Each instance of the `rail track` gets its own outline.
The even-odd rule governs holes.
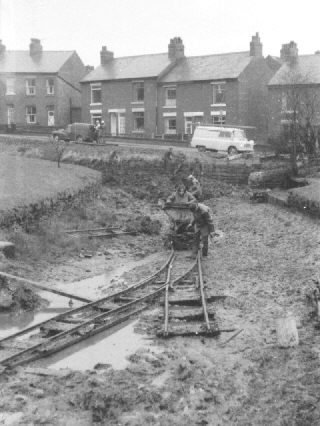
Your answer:
[[[178,263],[185,263],[182,252],[173,254],[177,263],[173,266],[173,261],[169,264],[167,278],[165,285],[165,293],[163,303],[164,309],[164,313],[159,317],[163,319],[163,326],[158,332],[158,336],[167,337],[181,335],[198,335],[215,336],[221,333],[217,326],[213,321],[214,317],[214,311],[207,306],[207,301],[215,300],[221,297],[213,294],[206,291],[203,279],[200,250],[197,255],[196,260],[191,263],[190,268],[182,271]]]
[[[163,265],[148,277],[124,290],[67,311],[54,317],[1,339],[0,344],[0,366],[4,369],[28,363],[50,355],[89,337],[99,333],[131,318],[148,308],[153,300],[164,294],[165,306],[165,323],[162,335],[167,336],[175,334],[179,334],[176,327],[169,326],[170,320],[175,317],[175,310],[171,308],[175,295],[183,301],[188,298],[190,305],[196,297],[197,303],[201,300],[200,315],[204,320],[202,324],[196,323],[188,324],[186,333],[186,327],[184,323],[184,334],[197,334],[216,335],[218,331],[209,320],[209,315],[206,303],[206,297],[203,284],[200,253],[187,270],[185,255],[172,251]],[[191,316],[194,321],[195,312]]]

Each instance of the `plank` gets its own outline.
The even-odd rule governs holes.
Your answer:
[[[167,337],[182,336],[200,335],[205,336],[212,337],[216,336],[220,334],[220,332],[214,323],[210,324],[212,328],[210,331],[207,330],[203,323],[199,324],[195,323],[189,323],[187,324],[176,324],[172,325],[170,324],[168,332]],[[163,330],[161,330],[157,333],[160,337],[164,335]]]
[[[169,315],[170,319],[189,320],[202,320],[204,315],[203,312],[203,308],[201,307],[192,307],[194,308],[178,309],[172,309],[170,310]],[[214,318],[215,312],[211,309],[207,311],[210,318]],[[164,316],[162,312],[159,316],[160,318]]]

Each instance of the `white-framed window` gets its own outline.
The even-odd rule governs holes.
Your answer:
[[[55,124],[55,112],[54,105],[49,105],[51,106],[47,106],[47,116],[48,126],[54,126]]]
[[[10,77],[6,79],[6,95],[15,95],[15,79]]]
[[[144,112],[133,112],[134,124],[134,131],[144,131]]]
[[[172,117],[170,118],[166,118],[164,122],[165,124],[165,133],[168,134],[176,134],[176,117]]]
[[[136,102],[144,102],[144,82],[142,81],[136,81],[138,82],[133,82],[133,100]]]
[[[92,84],[91,85],[91,104],[101,104],[102,98],[102,92],[101,83],[94,83]]]
[[[9,124],[15,123],[15,110],[14,105],[8,105],[7,108],[7,124],[11,125]]]
[[[49,78],[47,79],[46,80],[46,91],[47,95],[54,95],[55,91],[54,84],[54,80],[53,78]]]
[[[225,83],[216,83],[212,84],[212,96],[213,94],[212,100],[212,104],[214,105],[221,104],[225,105],[226,104],[225,91]]]
[[[165,90],[166,95],[165,104],[167,106],[175,107],[176,105],[176,87],[174,86],[170,86],[172,87],[166,87]]]
[[[34,106],[26,106],[26,123],[29,124],[35,124],[36,122],[36,107]]]
[[[36,94],[36,82],[35,78],[29,78],[27,79],[26,80],[26,95],[31,96]]]
[[[213,124],[218,126],[221,125],[225,125],[226,123],[226,115],[222,115],[218,114],[220,115],[214,115],[212,116],[212,120]]]

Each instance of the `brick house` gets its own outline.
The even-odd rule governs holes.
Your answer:
[[[86,72],[86,68],[75,51],[43,51],[40,40],[32,38],[28,51],[7,51],[0,39],[0,126],[14,123],[19,126],[49,126],[62,127],[73,121],[80,121],[81,93],[79,82]]]
[[[287,44],[283,44],[280,53],[281,66],[268,83],[268,94],[269,116],[268,136],[273,139],[278,138],[282,131],[286,130],[291,121],[294,111],[301,124],[309,117],[312,121],[312,125],[320,126],[320,53],[318,50],[315,54],[303,55],[299,55],[297,44],[293,41]]]
[[[267,91],[267,84],[274,72],[262,55],[262,45],[258,34],[252,37],[249,51],[206,56],[186,57],[184,53],[184,46],[181,38],[177,37],[170,40],[167,53],[117,58],[103,46],[101,53],[101,65],[82,80],[82,101],[83,121],[92,122],[97,118],[105,121],[107,134],[129,134],[136,133],[148,136],[155,134],[175,135],[179,137],[192,132],[194,124],[198,122],[256,127],[260,138],[266,137],[267,129],[266,109]]]

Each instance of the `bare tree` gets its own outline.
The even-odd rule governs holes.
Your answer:
[[[282,94],[282,117],[287,121],[282,133],[282,137],[290,150],[293,169],[297,171],[297,155],[301,152],[313,155],[316,154],[316,144],[318,133],[318,120],[320,109],[320,101],[318,91],[310,82],[311,81],[309,77],[289,68],[288,72],[284,77],[286,83],[283,87]]]

